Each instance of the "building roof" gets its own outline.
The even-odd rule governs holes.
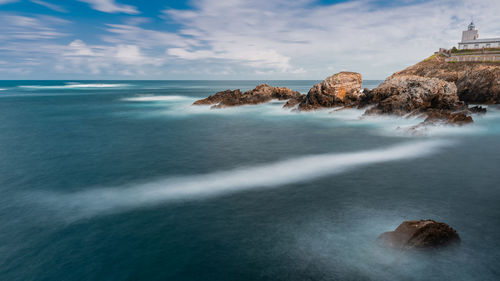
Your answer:
[[[493,43],[500,42],[500,38],[488,38],[486,39],[481,39],[471,40],[460,42],[458,43],[461,44],[469,44],[486,43],[490,43],[495,42]]]

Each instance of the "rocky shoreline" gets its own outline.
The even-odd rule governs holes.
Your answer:
[[[287,100],[283,107],[301,111],[306,111],[339,107],[365,109],[365,115],[382,115],[417,116],[426,118],[422,125],[440,123],[461,125],[473,122],[472,115],[486,112],[486,108],[475,106],[470,108],[469,104],[493,104],[500,103],[500,65],[493,63],[447,63],[438,54],[394,74],[389,77],[375,89],[362,89],[362,75],[354,72],[340,72],[329,77],[312,87],[306,96],[288,88],[274,87],[266,84],[258,85],[255,89],[244,92],[238,90],[226,90],[197,101],[193,105],[212,105],[212,108],[221,108],[235,106],[265,103],[274,99]]]

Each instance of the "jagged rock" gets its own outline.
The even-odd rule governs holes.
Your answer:
[[[383,233],[377,238],[377,242],[381,245],[386,247],[403,250],[438,248],[460,243],[460,238],[456,231],[448,225],[444,223],[431,220],[414,220],[412,221],[406,221],[401,224],[393,231]]]
[[[446,62],[444,57],[437,55],[429,58],[423,61],[394,74],[392,76],[411,75],[415,75],[430,78],[438,78],[446,81],[455,83],[457,87],[457,93],[461,101],[469,103],[486,103],[484,104],[500,103],[500,64],[493,62],[458,62],[454,63]]]
[[[500,67],[487,67],[472,69],[468,70],[465,74],[456,81],[457,88],[460,89],[459,94],[460,99],[469,103],[476,103],[491,104],[500,103]]]
[[[275,87],[265,84],[261,84],[255,88],[246,92],[242,93],[239,89],[235,90],[227,90],[219,92],[204,99],[198,100],[193,103],[193,105],[213,105],[212,108],[219,108],[252,104],[257,104],[269,102],[273,99],[283,100],[296,99],[300,99],[301,94],[288,88]]]
[[[299,104],[299,110],[312,110],[324,107],[349,106],[356,105],[361,99],[362,93],[361,91],[362,77],[359,73],[351,72],[340,72],[329,77],[322,81],[322,82],[315,85],[310,89],[304,101]]]
[[[292,108],[305,101],[305,99],[306,95],[300,95],[300,96],[296,98],[292,98],[287,101],[283,106],[283,108]]]
[[[242,93],[239,89],[235,90],[231,90],[227,89],[229,90],[222,91],[208,97],[207,98],[198,100],[193,103],[193,105],[209,105],[218,104],[224,101],[229,102],[227,101],[232,101],[232,103],[237,103],[240,99],[242,97]]]
[[[474,107],[469,107],[468,109],[471,113],[480,114],[485,114],[487,111],[487,109],[481,106],[472,106]]]
[[[372,102],[376,103],[376,106],[367,110],[366,114],[388,114],[405,115],[411,113],[423,113],[431,109],[448,110],[458,110],[464,108],[464,104],[459,101],[456,91],[456,87],[453,83],[434,78],[426,78],[413,75],[400,75],[398,76],[392,76],[387,79],[370,93]]]

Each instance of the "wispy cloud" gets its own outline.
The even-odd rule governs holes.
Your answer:
[[[10,3],[18,2],[20,0],[0,0],[0,5]]]
[[[110,13],[118,13],[135,14],[139,14],[139,12],[136,7],[129,5],[121,4],[117,3],[113,0],[80,0],[78,1],[84,2],[90,4],[93,9],[103,12]]]
[[[10,14],[0,14],[0,26],[3,26],[0,30],[0,39],[6,40],[13,40],[17,39],[22,40],[30,40],[51,39],[66,36],[67,34],[58,30],[54,25],[61,24],[65,24],[69,23],[68,21],[50,16],[43,16],[33,17]]]
[[[58,5],[48,2],[40,0],[29,0],[32,2],[36,4],[40,5],[57,12],[60,12],[64,13],[68,12],[66,9]]]

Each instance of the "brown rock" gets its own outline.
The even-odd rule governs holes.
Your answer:
[[[198,100],[193,103],[193,105],[211,105],[220,103],[224,101],[228,102],[237,103],[241,97],[242,93],[239,89],[235,90],[231,90],[227,89],[229,90],[222,91],[208,97],[204,99]]]
[[[460,103],[456,92],[456,86],[450,82],[435,78],[426,78],[413,75],[401,75],[397,76],[392,76],[387,79],[370,93],[372,96],[371,101],[377,103],[376,106],[366,111],[367,114],[388,114],[405,115],[411,113],[422,113],[431,109],[450,110],[455,110],[462,109],[464,105]]]
[[[430,110],[426,113],[427,117],[422,124],[426,125],[434,123],[440,123],[444,121],[449,124],[458,125],[463,125],[473,123],[472,117],[468,115],[468,112],[464,111],[454,112],[447,110]]]
[[[326,107],[330,107],[350,105],[356,105],[360,100],[362,95],[361,91],[362,77],[359,73],[351,72],[341,72],[327,78],[320,83],[313,86],[309,91],[304,101],[299,104],[299,110],[311,110]]]
[[[213,105],[212,108],[219,108],[252,104],[266,103],[273,99],[283,100],[298,99],[302,96],[299,92],[293,91],[289,88],[273,87],[266,84],[261,84],[255,88],[246,92],[242,93],[239,89],[235,90],[227,90],[217,93],[206,98],[194,102],[193,105]]]
[[[469,70],[461,77],[456,82],[457,88],[460,89],[458,93],[461,100],[470,103],[474,103],[491,104],[500,103],[500,67],[486,66],[482,67],[477,67]]]
[[[445,247],[460,242],[460,238],[456,231],[448,225],[444,223],[431,220],[415,220],[413,221],[406,221],[401,224],[393,231],[383,233],[377,238],[377,242],[381,245],[386,247],[405,250],[414,249],[424,249]]]

